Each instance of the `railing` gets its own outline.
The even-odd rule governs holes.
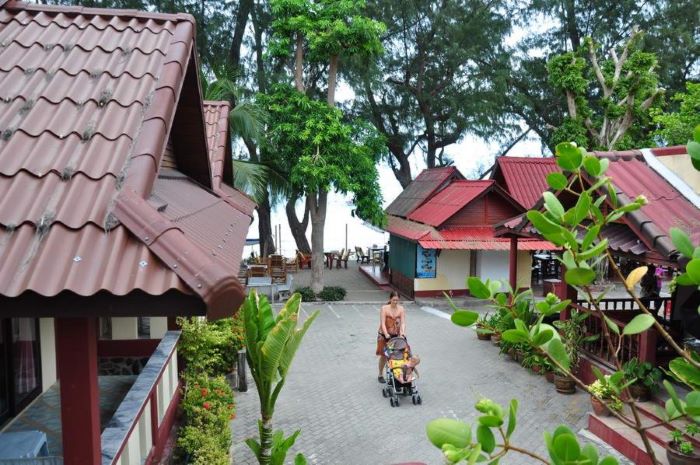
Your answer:
[[[599,301],[599,309],[606,311],[626,311],[641,310],[634,299],[628,298],[610,298]],[[668,320],[670,316],[671,298],[663,297],[651,299],[646,298],[640,299],[645,306],[653,313],[664,319]],[[575,303],[579,306],[590,310],[595,309],[591,303],[584,300],[579,300]]]
[[[141,465],[161,452],[170,427],[172,423],[179,395],[178,384],[177,353],[176,348],[180,335],[180,331],[169,331],[165,335],[102,433],[101,437],[102,447],[102,465]]]

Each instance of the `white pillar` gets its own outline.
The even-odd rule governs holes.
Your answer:
[[[112,317],[112,340],[138,339],[138,319],[135,317]]]
[[[54,318],[41,318],[39,333],[40,337],[41,357],[42,391],[46,391],[57,381],[56,366],[56,354],[55,333]]]

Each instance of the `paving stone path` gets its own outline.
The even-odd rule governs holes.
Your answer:
[[[378,324],[378,305],[346,304],[304,304],[302,311],[304,317],[317,308],[322,312],[309,331],[298,352],[274,414],[274,426],[288,434],[300,427],[302,431],[292,451],[304,453],[310,464],[333,465],[378,465],[414,461],[421,461],[431,465],[443,463],[440,451],[430,444],[425,435],[425,425],[436,417],[453,417],[473,423],[477,416],[473,405],[483,395],[506,405],[512,397],[520,400],[518,428],[512,439],[515,444],[546,454],[542,433],[564,423],[579,431],[584,427],[590,403],[587,395],[580,392],[570,396],[558,394],[544,378],[530,373],[515,363],[498,355],[498,350],[490,343],[477,340],[473,330],[454,326],[442,311],[407,303],[407,331],[413,351],[421,356],[419,387],[424,405],[414,406],[406,397],[398,408],[390,408],[389,401],[381,396],[381,388],[376,379],[375,337]],[[233,463],[237,465],[255,465],[256,461],[243,441],[246,437],[257,437],[258,399],[252,379],[248,376],[250,389],[245,393],[236,393],[237,417],[231,424],[234,438]],[[523,465],[535,463],[530,457],[512,454],[500,462],[505,465]]]

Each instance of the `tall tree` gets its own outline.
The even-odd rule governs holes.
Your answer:
[[[664,90],[658,87],[656,71],[656,55],[638,50],[642,34],[635,29],[618,51],[614,46],[609,52],[610,59],[600,60],[597,45],[587,37],[577,52],[570,52],[553,57],[548,64],[549,77],[553,87],[563,92],[566,98],[567,117],[553,136],[553,142],[577,141],[578,145],[607,150],[650,146],[649,137],[651,119],[650,108],[659,102]]]
[[[505,69],[508,60],[502,43],[511,28],[504,0],[443,0],[439,2],[424,0],[372,0],[369,5],[370,16],[387,24],[388,29],[381,39],[386,52],[378,61],[356,60],[348,78],[357,95],[355,110],[371,121],[384,136],[389,153],[387,161],[399,182],[405,187],[412,181],[410,158],[418,152],[424,154],[427,167],[433,167],[450,163],[444,149],[460,140],[466,132],[484,136],[491,135],[502,122],[501,101],[504,90],[499,70]]]
[[[382,48],[378,38],[384,29],[383,25],[364,16],[364,0],[273,0],[271,4],[275,19],[273,23],[274,40],[271,52],[285,57],[293,50],[294,58],[293,71],[295,91],[278,85],[274,93],[264,98],[271,113],[278,118],[271,123],[271,138],[279,155],[285,152],[291,180],[298,190],[306,195],[310,205],[312,260],[312,289],[317,293],[323,288],[324,248],[324,233],[329,189],[354,193],[357,215],[375,222],[382,223],[381,198],[375,162],[377,153],[373,135],[360,124],[344,123],[342,112],[335,107],[335,93],[341,58],[378,55]],[[303,72],[305,58],[311,62],[327,65],[326,108],[304,94]]]
[[[659,111],[654,116],[654,123],[658,125],[658,129],[655,131],[654,135],[660,138],[663,145],[680,145],[685,144],[692,139],[694,129],[700,124],[700,84],[692,83],[687,83],[687,93],[679,93],[675,95],[673,99],[679,104],[679,108],[675,111],[663,112]]]

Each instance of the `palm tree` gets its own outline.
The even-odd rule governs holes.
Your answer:
[[[272,420],[276,402],[284,384],[295,354],[306,332],[319,313],[318,309],[306,319],[300,328],[296,328],[300,309],[301,297],[299,293],[293,294],[275,318],[266,296],[260,296],[253,290],[249,294],[242,306],[245,328],[246,353],[247,361],[259,395],[261,419],[259,421],[260,442],[250,437],[246,442],[258,459],[260,465],[282,464],[286,451],[293,443],[300,431],[298,430],[284,441],[281,431],[273,435]]]

